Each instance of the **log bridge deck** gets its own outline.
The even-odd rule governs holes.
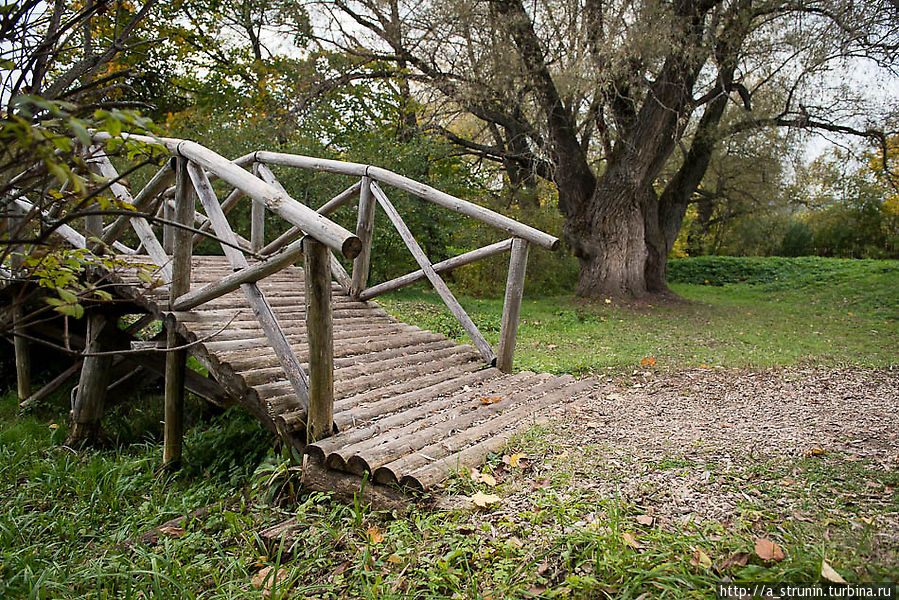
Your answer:
[[[180,463],[184,388],[192,381],[184,366],[188,352],[207,368],[220,398],[244,406],[288,443],[305,452],[322,473],[345,473],[322,484],[357,486],[365,474],[376,484],[395,484],[413,490],[429,490],[459,468],[476,465],[523,427],[549,419],[557,406],[591,392],[593,381],[526,372],[512,374],[512,364],[529,244],[556,249],[559,239],[489,210],[378,167],[261,151],[231,161],[195,143],[177,139],[128,136],[128,143],[170,155],[141,191],[133,196],[121,180],[105,147],[109,137],[99,134],[85,156],[93,171],[107,179],[110,195],[137,210],[105,224],[95,218],[85,219],[84,231],[56,222],[23,196],[12,201],[12,208],[43,220],[71,246],[118,254],[119,266],[103,276],[116,282],[116,293],[146,313],[142,324],[158,318],[165,325],[165,464]],[[435,264],[430,261],[382,188],[382,184],[500,229],[512,237]],[[511,252],[499,343],[495,352],[441,278],[440,273],[502,252]],[[370,300],[379,295],[425,279],[432,285],[473,343],[463,346],[441,335],[396,321]],[[103,352],[103,312],[87,310],[83,364],[73,410],[73,432],[99,427],[110,362]],[[368,286],[375,208],[383,211],[421,269],[386,282]],[[314,170],[356,179],[342,192],[315,210],[294,200],[274,175],[271,167]],[[234,231],[226,218],[229,210],[244,197],[252,201],[249,240]],[[26,322],[14,324],[20,393],[28,388]],[[352,199],[358,202],[357,227],[352,233],[326,217]],[[192,250],[205,234],[220,242],[224,256],[196,256]],[[273,240],[264,231],[266,210],[287,221],[291,227]],[[120,242],[120,235],[131,228],[140,244],[134,251]],[[353,262],[349,273],[336,256]]]
[[[424,490],[441,482],[451,472],[481,463],[488,452],[497,450],[514,433],[533,424],[545,422],[557,406],[590,392],[592,381],[530,372],[508,374],[485,364],[480,354],[472,345],[460,345],[442,335],[397,321],[372,301],[351,300],[336,283],[332,288],[334,335],[334,421],[339,433],[306,446],[306,415],[243,294],[234,291],[189,311],[171,313],[180,336],[195,344],[190,351],[229,394],[290,443],[332,469],[361,476],[367,471],[374,482]],[[302,366],[307,367],[308,353],[306,334],[303,270],[293,265],[258,283]],[[205,285],[232,272],[224,257],[192,257],[195,286]],[[127,278],[148,310],[163,315],[167,312],[168,296],[166,289],[143,290],[136,278]]]

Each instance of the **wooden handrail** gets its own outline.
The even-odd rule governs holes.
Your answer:
[[[560,242],[558,238],[476,204],[458,198],[429,186],[383,168],[362,164],[309,157],[300,155],[262,151],[257,151],[254,159],[264,163],[359,177],[368,177],[376,181],[382,182],[453,211],[475,219],[539,246],[554,250],[559,247]]]
[[[186,158],[214,174],[222,180],[241,190],[251,198],[264,203],[268,209],[300,228],[309,235],[350,260],[356,257],[361,249],[361,244],[357,236],[297,201],[276,188],[251,174],[224,157],[194,142],[175,138],[153,137],[129,134],[121,134],[122,139],[133,140],[149,144],[161,145],[173,155]],[[105,142],[114,138],[107,133],[102,132],[93,134],[93,140],[98,143]]]

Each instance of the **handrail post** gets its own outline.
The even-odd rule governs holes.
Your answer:
[[[305,274],[306,323],[309,348],[309,394],[307,424],[307,444],[328,437],[333,431],[333,318],[331,302],[331,282],[330,253],[328,247],[310,237],[306,237],[303,242]]]
[[[170,316],[165,320],[168,351],[166,355],[164,393],[164,447],[163,464],[166,469],[175,470],[180,467],[182,452],[183,427],[184,385],[187,353],[185,349],[175,350],[170,349],[184,345],[184,339],[176,332],[174,319]],[[192,231],[179,228],[173,231],[172,239],[173,245],[172,278],[169,291],[170,306],[181,296],[190,291],[192,243]],[[195,212],[195,204],[190,179],[187,172],[187,159],[179,157],[176,165],[175,220],[182,225],[192,226]]]
[[[497,367],[502,371],[508,373],[512,372],[514,350],[517,336],[528,254],[528,242],[519,238],[513,238],[505,295],[498,351]]]
[[[25,314],[19,298],[14,298],[13,320],[14,326],[14,351],[17,381],[18,400],[22,401],[31,395],[31,372],[30,345],[28,340],[20,335],[26,332],[22,324]],[[7,234],[10,238],[17,237],[24,237],[22,229],[22,209],[13,202],[10,202],[7,208],[8,215],[7,224]],[[23,259],[24,248],[20,245],[16,245],[9,248],[10,255],[10,266],[15,276],[21,276],[15,272],[20,269]]]
[[[361,182],[356,233],[362,244],[362,248],[359,254],[354,260],[352,272],[352,283],[349,296],[357,300],[367,284],[370,268],[372,244],[372,238],[375,210],[375,203],[371,189],[371,178],[363,176]]]
[[[257,252],[264,246],[265,230],[265,204],[258,199],[252,199],[251,208],[251,227],[250,236],[251,248],[253,252]],[[259,167],[259,163],[253,163],[253,174],[258,176]]]

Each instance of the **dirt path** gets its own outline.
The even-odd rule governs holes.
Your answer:
[[[712,519],[726,526],[736,522],[795,520],[826,524],[834,519],[852,528],[876,521],[876,538],[884,556],[896,556],[899,541],[899,370],[796,368],[755,371],[710,368],[665,372],[639,372],[623,382],[607,380],[602,391],[569,411],[550,434],[543,460],[534,460],[534,480],[546,477],[553,468],[575,469],[571,484],[600,498],[617,498],[654,516],[659,524]]]

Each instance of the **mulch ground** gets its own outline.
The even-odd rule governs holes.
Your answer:
[[[571,485],[589,489],[599,497],[617,498],[654,516],[659,524],[712,519],[726,525],[747,517],[747,509],[761,509],[768,519],[816,521],[823,517],[865,523],[874,518],[879,539],[891,555],[899,546],[899,492],[896,488],[899,468],[899,369],[866,370],[854,368],[786,368],[759,370],[704,368],[668,372],[653,370],[636,372],[624,380],[606,379],[597,394],[569,409],[550,435],[550,452],[533,464],[536,478],[547,475],[560,455],[576,457],[577,474]]]

